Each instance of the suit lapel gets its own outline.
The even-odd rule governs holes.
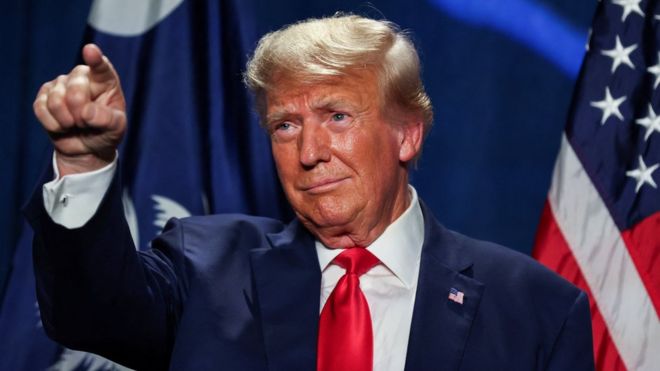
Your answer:
[[[459,368],[471,325],[476,313],[484,286],[479,282],[469,277],[470,268],[472,264],[460,245],[455,242],[453,236],[436,221],[426,207],[422,204],[425,223],[425,240],[421,260],[420,272],[414,308],[406,361],[406,370],[455,370]],[[462,292],[464,296],[462,305],[449,299],[449,293],[452,288]]]
[[[313,237],[295,220],[283,232],[267,236],[273,248],[254,249],[251,254],[252,267],[255,280],[258,306],[260,309],[267,361],[271,370],[312,370],[316,368],[316,349],[320,300],[319,296],[321,275]]]

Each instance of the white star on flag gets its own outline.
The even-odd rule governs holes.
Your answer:
[[[636,123],[646,128],[646,132],[644,138],[645,142],[653,132],[660,132],[660,117],[657,116],[653,109],[651,104],[648,104],[648,112],[647,116],[641,119],[636,120]]]
[[[655,164],[650,167],[647,167],[643,160],[642,156],[640,154],[639,159],[639,168],[625,172],[627,176],[635,179],[637,183],[635,191],[637,194],[641,188],[645,184],[649,184],[654,188],[658,188],[652,176],[653,172],[660,166],[660,164]]]
[[[637,48],[637,44],[633,44],[629,46],[625,47],[622,44],[618,35],[616,37],[616,44],[614,48],[609,50],[605,50],[601,51],[602,54],[609,57],[613,59],[611,71],[613,74],[622,63],[627,65],[633,69],[635,69],[634,65],[630,59],[630,54]]]
[[[655,76],[654,89],[660,84],[660,51],[658,54],[658,63],[655,65],[647,68],[647,71]]]
[[[620,111],[619,107],[622,102],[626,100],[625,96],[620,97],[616,99],[612,97],[608,87],[606,87],[605,98],[600,101],[589,102],[591,106],[601,109],[603,113],[601,121],[602,126],[611,115],[615,115],[619,120],[623,120],[623,116]]]
[[[623,12],[621,21],[624,22],[629,14],[632,12],[636,13],[643,17],[645,16],[640,7],[639,4],[642,0],[613,0],[613,3],[622,7],[623,8]]]

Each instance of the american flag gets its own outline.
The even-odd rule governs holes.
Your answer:
[[[600,370],[658,370],[660,366],[660,242],[660,120],[660,3],[649,0],[603,0],[597,8],[587,52],[582,67],[554,170],[553,179],[541,220],[533,255],[590,294],[596,368]]]
[[[449,294],[448,299],[459,304],[463,304],[464,297],[464,293],[454,288],[451,288]]]

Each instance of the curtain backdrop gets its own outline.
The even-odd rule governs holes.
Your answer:
[[[372,1],[367,5],[345,0],[317,2],[305,0],[285,0],[276,2],[243,1],[252,9],[249,15],[250,27],[256,36],[302,18],[332,14],[339,10],[387,18],[410,30],[421,52],[426,86],[434,103],[436,114],[435,125],[426,143],[423,158],[413,176],[413,181],[423,199],[448,227],[476,237],[495,241],[526,253],[531,251],[538,222],[548,189],[574,83],[581,61],[596,1],[550,0],[506,0],[487,2],[479,0]],[[20,206],[31,192],[35,181],[50,156],[48,141],[32,114],[31,104],[41,83],[69,70],[78,58],[90,5],[89,1],[4,0],[0,6],[1,70],[0,119],[3,131],[0,141],[0,292],[5,287],[22,224]]]

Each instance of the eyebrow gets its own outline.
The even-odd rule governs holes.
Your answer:
[[[280,121],[287,117],[291,115],[291,112],[287,110],[280,110],[266,115],[266,120],[265,120],[267,125],[274,123],[272,122]]]
[[[310,103],[312,110],[326,110],[349,109],[356,109],[356,106],[350,101],[346,99],[335,97],[321,97],[314,102]],[[274,109],[274,111],[266,116],[266,123],[270,123],[282,120],[293,115],[297,115],[294,111],[286,108],[286,106],[282,106]]]
[[[312,103],[312,108],[316,110],[321,109],[338,109],[336,108],[352,109],[356,108],[354,103],[348,100],[343,98],[333,97],[323,97],[316,102]]]

